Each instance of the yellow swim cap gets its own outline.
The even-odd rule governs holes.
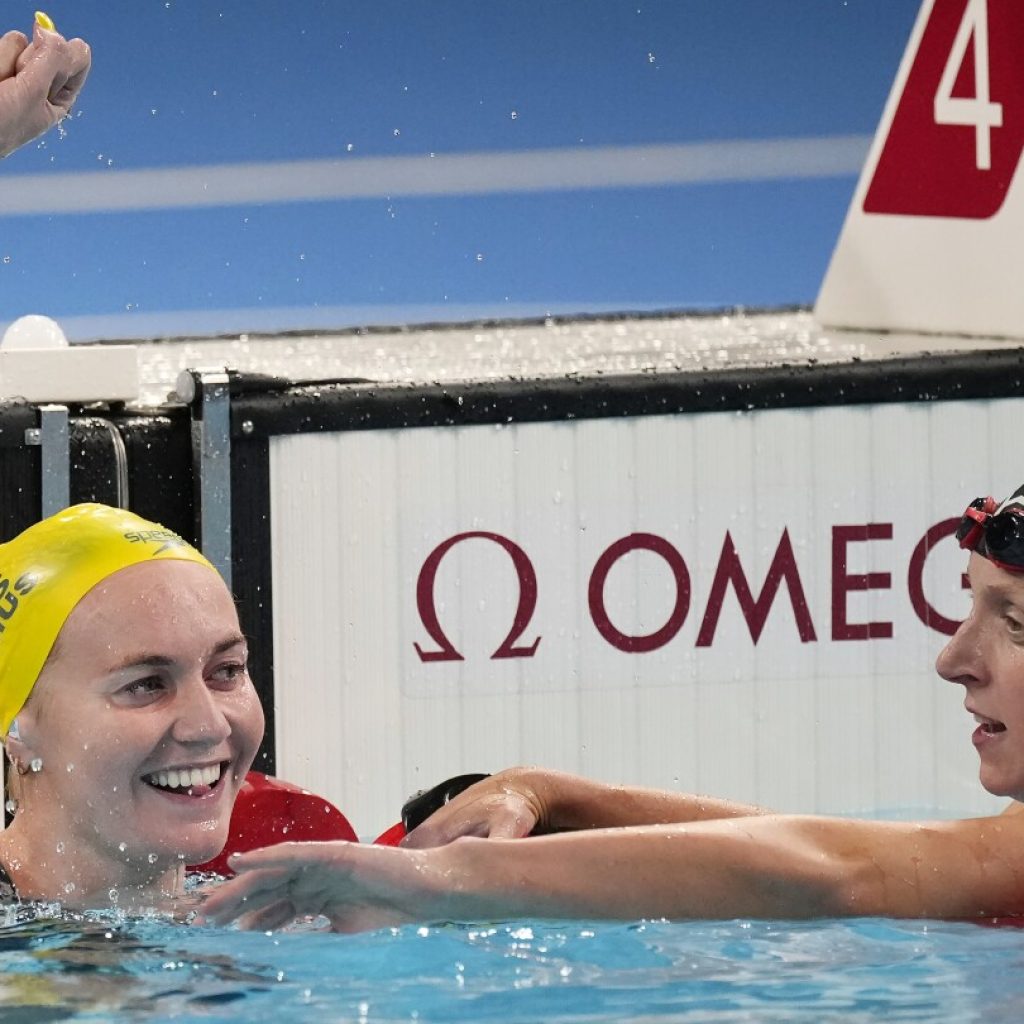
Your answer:
[[[178,559],[214,567],[201,554],[176,534],[128,511],[97,504],[78,504],[37,523],[0,547],[0,736],[6,737],[11,723],[26,702],[65,621],[81,599],[99,582],[125,567],[153,559]]]

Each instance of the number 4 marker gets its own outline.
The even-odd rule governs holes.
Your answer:
[[[974,126],[975,130],[975,162],[978,170],[991,170],[991,129],[1003,125],[1003,109],[1001,104],[990,100],[987,0],[969,0],[944,68],[934,100],[934,121],[940,125]],[[958,74],[964,63],[968,46],[973,40],[974,97],[955,97],[953,92]]]
[[[1024,147],[1024,0],[925,0],[898,77],[898,99],[891,98],[879,132],[884,141],[875,166],[866,169],[868,183],[862,206],[863,213],[979,220],[994,217],[1003,207]]]

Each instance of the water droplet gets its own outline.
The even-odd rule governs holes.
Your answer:
[[[150,853],[147,858],[148,862],[151,864],[156,863],[158,856],[154,853]]]
[[[109,898],[112,902],[116,903],[119,898],[119,892],[117,888],[111,888],[108,893]]]
[[[127,844],[125,842],[121,842],[118,846],[118,850],[121,852],[125,852],[127,848]]]
[[[75,767],[73,763],[70,762],[66,764],[66,772],[71,773],[74,771]]]
[[[3,263],[6,264],[10,264],[12,259],[13,258],[9,255],[5,255],[3,258]]]
[[[518,113],[515,109],[510,112],[510,118],[515,121],[518,117]]]
[[[76,887],[73,882],[68,882],[63,886],[63,890],[65,894],[70,894],[74,892]]]
[[[476,261],[478,262],[482,262],[485,258],[484,254],[482,253],[477,253],[475,257]]]

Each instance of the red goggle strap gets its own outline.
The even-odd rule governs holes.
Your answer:
[[[970,506],[964,511],[964,518],[974,520],[974,524],[965,536],[960,540],[959,545],[961,549],[975,550],[982,537],[985,525],[998,508],[998,502],[991,495],[985,498],[981,509]]]
[[[982,538],[984,530],[984,526],[991,514],[969,506],[965,511],[964,518],[974,520],[974,523],[968,531],[959,542],[960,548],[974,551]]]
[[[1024,573],[1024,566],[1006,563],[990,557],[987,559],[994,565],[999,568],[1017,575]]]

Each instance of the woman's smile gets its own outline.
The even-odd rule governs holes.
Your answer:
[[[151,772],[143,776],[143,781],[152,787],[173,795],[183,795],[193,798],[199,798],[209,795],[219,783],[231,761],[224,761],[209,765],[176,767]]]

